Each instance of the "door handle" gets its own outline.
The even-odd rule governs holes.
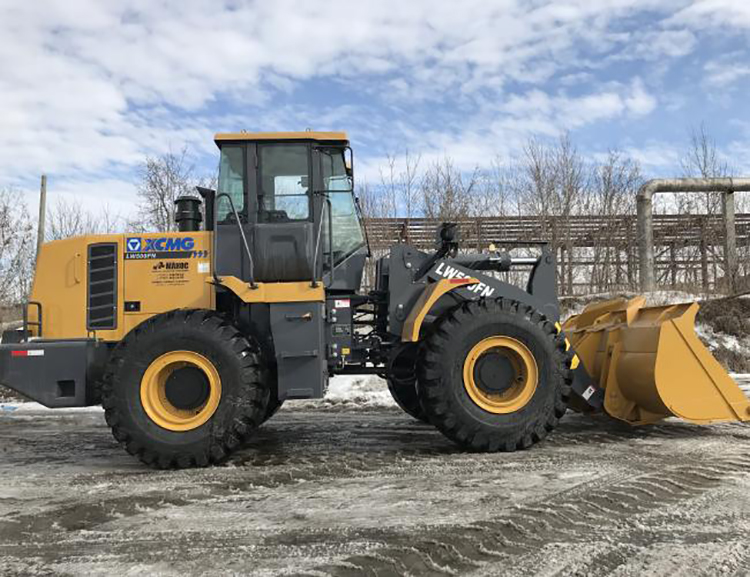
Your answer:
[[[302,321],[308,321],[306,322],[312,321],[313,317],[313,315],[310,311],[301,315],[285,315],[285,319],[289,321],[301,320]]]
[[[81,269],[82,257],[81,253],[76,253],[74,259],[73,274],[74,278],[74,282],[77,284],[81,283],[81,273],[82,273]]]

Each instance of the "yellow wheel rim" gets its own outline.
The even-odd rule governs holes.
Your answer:
[[[141,380],[140,397],[143,409],[152,421],[163,428],[172,431],[187,431],[197,428],[210,419],[218,407],[221,397],[221,382],[218,372],[212,363],[202,355],[191,351],[173,351],[164,354],[153,361],[146,370]],[[194,408],[177,408],[167,397],[167,381],[174,372],[187,367],[198,368],[206,378],[208,386],[208,396]]]
[[[536,361],[530,350],[521,342],[513,338],[504,336],[492,336],[484,339],[475,345],[469,352],[464,362],[463,373],[464,387],[471,400],[479,407],[493,414],[508,414],[519,410],[526,406],[535,393],[538,383],[538,369]],[[480,387],[475,378],[475,370],[480,359],[490,351],[500,354],[509,361],[513,371],[512,381],[504,391],[497,393],[493,393]]]

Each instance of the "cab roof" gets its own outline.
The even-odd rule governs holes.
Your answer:
[[[217,145],[222,142],[231,141],[261,141],[272,140],[276,141],[283,140],[310,140],[322,142],[348,142],[348,138],[346,132],[299,131],[301,132],[246,132],[224,133],[217,133],[214,138]]]

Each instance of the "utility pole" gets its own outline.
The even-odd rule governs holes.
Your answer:
[[[44,242],[44,236],[46,213],[47,180],[47,177],[44,173],[41,177],[39,213],[38,223],[37,246],[37,258],[40,253],[42,245]]]

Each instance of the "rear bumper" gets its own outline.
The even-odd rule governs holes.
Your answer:
[[[73,340],[38,340],[26,343],[14,343],[0,344],[0,384],[50,408],[87,406],[99,403],[97,391],[95,385],[101,376],[108,357],[108,348],[106,344],[92,339],[77,339]]]

